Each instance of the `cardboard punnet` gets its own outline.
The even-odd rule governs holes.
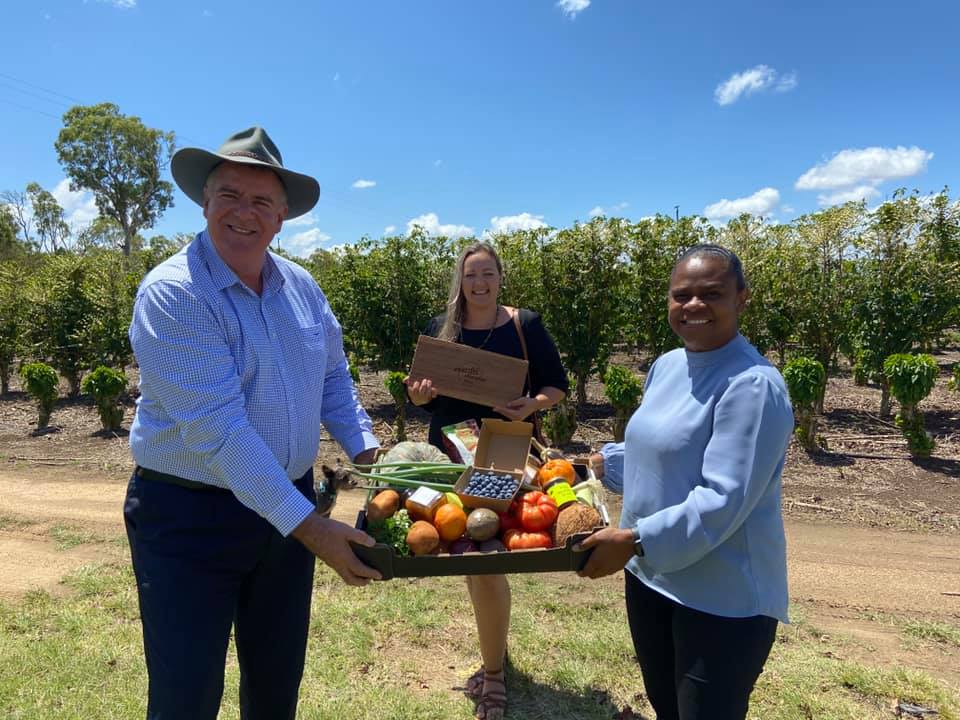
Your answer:
[[[389,545],[378,543],[370,548],[353,544],[353,551],[364,563],[379,570],[383,578],[525,573],[581,570],[586,563],[591,551],[575,551],[574,546],[590,533],[583,533],[569,538],[565,546],[546,549],[504,551],[484,553],[472,552],[457,555],[399,556]],[[466,469],[456,486],[462,489],[475,469],[480,467],[509,472],[518,478],[522,475],[529,450],[533,427],[530,423],[494,420],[483,420],[476,455],[477,466]],[[589,466],[574,465],[579,475],[583,480],[593,476]],[[366,531],[366,512],[359,511],[356,527]],[[470,497],[461,495],[465,505]],[[509,507],[510,501],[500,501]]]

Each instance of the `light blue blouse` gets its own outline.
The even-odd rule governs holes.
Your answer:
[[[658,358],[647,377],[643,402],[628,424],[624,443],[603,446],[605,486],[624,495],[621,527],[635,529],[646,553],[631,560],[626,568],[651,588],[688,607],[726,617],[770,616],[786,622],[788,605],[785,540],[781,511],[781,473],[794,422],[787,389],[779,372],[739,334],[718,350],[697,353],[678,348]]]

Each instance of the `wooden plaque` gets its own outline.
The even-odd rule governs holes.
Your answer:
[[[439,394],[490,407],[499,406],[522,395],[527,373],[528,361],[448,341],[441,340],[425,335],[420,335],[409,374],[410,380],[430,379]]]

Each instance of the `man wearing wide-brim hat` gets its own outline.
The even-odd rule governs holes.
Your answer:
[[[207,226],[188,246],[152,270],[138,289],[129,335],[140,369],[140,395],[129,443],[137,467],[128,487],[124,513],[140,604],[149,684],[147,719],[216,719],[220,705],[227,645],[233,627],[240,669],[240,707],[243,720],[294,718],[304,662],[315,555],[352,585],[363,585],[380,574],[358,561],[347,541],[372,545],[369,535],[316,513],[312,467],[319,445],[321,422],[355,462],[369,462],[378,444],[351,379],[344,352],[340,327],[319,287],[303,268],[267,251],[285,219],[309,212],[320,195],[316,179],[284,168],[280,152],[263,129],[254,127],[231,136],[216,152],[184,147],[172,157],[172,176],[186,195],[202,206]]]

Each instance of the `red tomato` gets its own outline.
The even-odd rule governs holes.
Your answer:
[[[550,533],[545,531],[537,532],[526,532],[516,529],[511,529],[506,532],[503,537],[503,541],[508,550],[514,550],[540,548],[548,548],[552,547],[552,542]]]
[[[518,516],[510,512],[505,513],[497,513],[500,521],[499,530],[501,534],[506,532],[508,530],[521,528],[521,523]]]
[[[558,508],[556,502],[548,495],[539,491],[533,491],[525,494],[522,499],[522,505],[520,518],[523,529],[529,532],[536,532],[546,530],[552,526],[558,516]]]

